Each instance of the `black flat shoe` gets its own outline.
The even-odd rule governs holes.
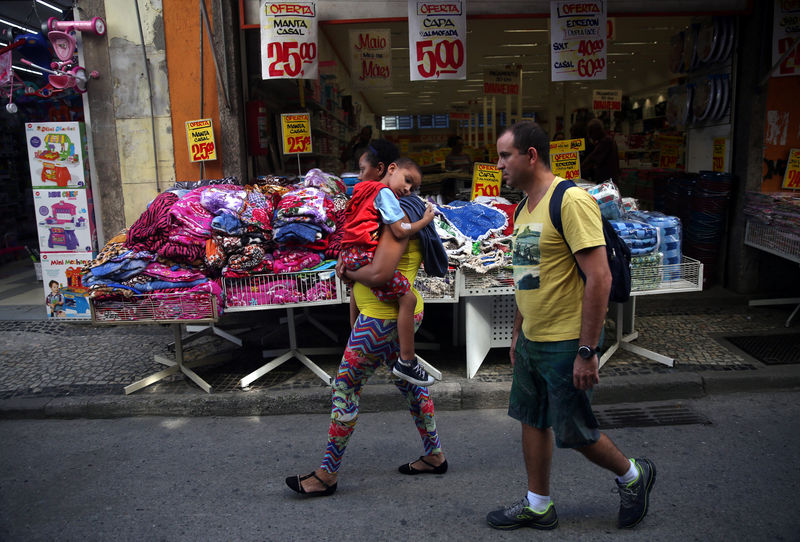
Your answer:
[[[318,477],[315,472],[311,472],[310,474],[303,476],[298,475],[287,477],[285,481],[287,486],[294,491],[308,497],[316,497],[333,495],[337,488],[337,483],[330,485],[325,482]],[[325,488],[324,490],[316,491],[306,491],[303,487],[301,482],[312,477],[316,478]]]
[[[447,472],[448,464],[446,460],[440,465],[436,466],[425,460],[425,456],[420,456],[419,460],[432,468],[429,470],[422,470],[416,469],[412,466],[413,462],[407,464],[401,465],[398,469],[400,473],[408,475],[427,474],[443,474]]]

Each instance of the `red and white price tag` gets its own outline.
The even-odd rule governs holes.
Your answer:
[[[587,0],[579,2],[568,0],[553,0],[551,4],[551,81],[585,80],[589,79],[606,80],[607,65],[606,60],[607,37],[606,14],[606,2],[602,0]]]
[[[456,74],[465,61],[465,48],[461,39],[451,40],[447,39],[436,40],[425,40],[416,42],[416,70],[422,78],[440,78],[444,74]]]
[[[260,14],[262,79],[288,78],[293,79],[316,79],[318,75],[318,44],[316,8],[315,2],[305,1],[293,1],[281,2],[263,1],[261,7]]]
[[[410,76],[411,81],[446,79],[466,79],[466,8],[462,0],[408,0]]]

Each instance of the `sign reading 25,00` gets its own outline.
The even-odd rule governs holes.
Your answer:
[[[410,80],[459,79],[466,79],[466,19],[464,2],[460,0],[409,0],[409,25]]]
[[[261,41],[262,79],[289,78],[318,78],[318,64],[317,23],[315,2],[302,1],[271,2],[267,1],[262,3],[260,15]]]

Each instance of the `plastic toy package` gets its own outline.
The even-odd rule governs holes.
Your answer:
[[[617,186],[611,181],[607,181],[587,189],[587,191],[597,202],[600,208],[602,216],[610,220],[620,219],[622,216],[622,199],[621,194]]]

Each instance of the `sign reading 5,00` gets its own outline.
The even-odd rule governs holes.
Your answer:
[[[426,78],[438,77],[442,74],[455,74],[463,64],[465,59],[463,42],[459,39],[453,40],[448,40],[444,39],[439,41],[425,40],[416,42],[417,68],[420,75]]]
[[[408,0],[409,40],[409,55],[410,77],[411,81],[447,79],[466,79],[466,17],[465,0]]]

